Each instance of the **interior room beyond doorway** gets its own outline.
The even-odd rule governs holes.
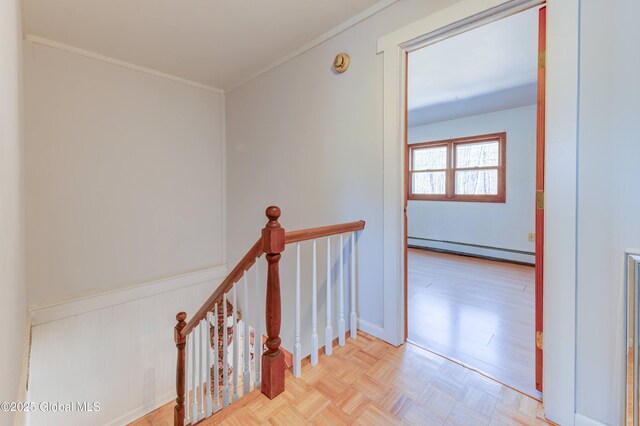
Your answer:
[[[534,8],[441,41],[410,53],[407,64],[407,206],[408,280],[407,284],[408,340],[484,373],[528,395],[542,398],[536,387],[535,211],[536,195],[536,159],[539,10]]]

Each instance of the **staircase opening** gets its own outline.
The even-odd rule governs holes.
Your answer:
[[[285,390],[285,374],[290,369],[295,378],[301,378],[303,357],[313,366],[317,365],[320,349],[328,356],[332,355],[334,343],[341,347],[346,346],[347,332],[350,339],[357,339],[357,234],[365,228],[365,221],[360,221],[287,232],[279,222],[281,211],[276,205],[266,208],[267,223],[258,239],[212,294],[189,319],[186,312],[177,313],[174,337],[177,350],[176,377],[176,399],[174,407],[174,426],[193,425],[209,418],[215,423],[217,413],[258,392],[271,399],[279,397]],[[280,269],[281,257],[290,253],[286,246],[295,248],[295,308],[291,317],[283,316]],[[301,275],[301,244],[309,244],[311,249],[310,270]],[[318,268],[322,255],[317,249],[318,241],[322,242],[326,250],[326,273],[320,289]],[[324,328],[318,321],[318,300],[323,300],[326,311]],[[302,301],[311,308],[309,322],[301,320]],[[286,327],[294,330],[292,341],[282,341],[281,330]],[[303,301],[301,297],[303,286],[308,288],[311,300]],[[307,353],[303,353],[303,338],[307,349]],[[266,281],[261,274],[261,268],[265,271]],[[318,338],[323,335],[324,346]]]

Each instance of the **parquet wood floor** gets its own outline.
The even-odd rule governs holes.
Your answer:
[[[535,388],[534,267],[417,249],[408,249],[408,339],[416,344],[486,373],[497,380],[538,399],[540,395]]]
[[[255,390],[203,422],[199,425],[345,425],[493,425],[538,425],[551,424],[544,420],[542,403],[440,356],[408,343],[397,348],[360,331],[356,340],[348,339],[345,347],[334,347],[332,356],[321,355],[317,366],[311,366],[308,361],[304,363],[301,378],[296,379],[287,371],[285,392],[271,401]],[[173,401],[131,424],[137,426],[172,426]]]

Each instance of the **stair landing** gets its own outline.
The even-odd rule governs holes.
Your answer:
[[[333,356],[320,355],[318,365],[312,367],[307,360],[303,363],[301,379],[296,379],[286,371],[286,391],[272,401],[256,390],[197,425],[301,425],[306,424],[329,425],[492,425],[541,425],[552,424],[544,419],[542,403],[449,360],[408,343],[397,348],[359,331],[357,340],[348,339],[345,347],[334,346]],[[171,426],[173,421],[173,401],[131,424],[137,426]]]

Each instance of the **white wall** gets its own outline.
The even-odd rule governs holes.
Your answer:
[[[222,94],[35,43],[24,42],[26,95],[27,274],[30,307],[34,318],[29,399],[33,401],[97,401],[102,405],[99,414],[32,414],[31,424],[121,424],[136,418],[175,397],[175,349],[172,332],[176,313],[184,309],[191,316],[213,291],[226,271],[224,255],[224,99]]]
[[[634,21],[640,5],[632,0],[613,2],[582,1],[581,32],[577,31],[579,1],[554,0],[549,7],[547,177],[554,177],[548,184],[547,230],[553,245],[547,244],[545,311],[545,361],[554,358],[553,369],[545,369],[545,406],[561,424],[573,424],[573,387],[575,382],[578,419],[593,419],[608,424],[618,424],[621,400],[622,303],[621,298],[623,249],[640,245],[637,222],[640,199],[637,195],[639,146],[637,142],[639,85],[636,76],[640,67],[636,46],[640,35]],[[318,47],[235,90],[229,96],[229,132],[230,192],[243,191],[230,199],[229,211],[236,216],[229,221],[231,259],[236,260],[255,238],[257,230],[263,225],[262,207],[275,202],[283,206],[283,223],[290,229],[362,217],[369,221],[363,237],[361,260],[366,268],[361,281],[368,293],[360,298],[363,317],[379,325],[381,320],[381,178],[381,84],[382,61],[373,54],[376,37],[430,13],[444,3],[403,1]],[[352,69],[340,76],[330,75],[330,60],[341,49],[352,55]],[[578,130],[578,211],[574,207],[576,170],[564,160],[576,154],[576,126]],[[574,348],[573,305],[577,289],[577,348]],[[562,112],[571,111],[579,101],[579,126]],[[574,228],[562,227],[578,214],[577,242]],[[580,69],[573,53],[581,36]],[[360,145],[373,151],[369,157],[358,156]],[[574,356],[577,361],[576,381],[572,380]],[[308,163],[292,163],[295,158],[314,159]],[[350,168],[357,160],[358,170]]]
[[[360,244],[361,275],[360,312],[370,324],[382,325],[382,193],[381,58],[375,55],[375,41],[379,36],[453,2],[449,1],[430,2],[406,0],[235,90],[229,96],[229,205],[230,259],[236,261],[256,238],[264,223],[263,208],[272,203],[283,207],[282,224],[291,229],[363,218],[368,222]],[[629,246],[640,246],[640,228],[636,223],[639,200],[637,195],[638,169],[638,84],[636,79],[640,66],[634,45],[640,36],[632,20],[640,12],[633,0],[621,0],[615,3],[583,2],[581,64],[578,220],[578,290],[577,412],[607,424],[617,424],[620,401],[621,321],[622,251]],[[61,59],[56,67],[47,65],[52,76],[39,75],[36,81],[48,82],[45,87],[32,86],[48,93],[47,112],[28,110],[52,129],[41,141],[57,141],[61,131],[96,118],[87,112],[93,98],[83,99],[86,90],[128,77],[136,81],[112,92],[103,87],[100,99],[111,97],[109,110],[116,116],[122,99],[137,98],[139,89],[153,91],[154,83],[166,87],[176,85],[103,64],[91,66],[92,61],[57,52],[71,61],[83,63],[78,69],[102,68],[91,82],[70,73],[83,86],[74,92]],[[51,149],[37,163],[46,179],[39,177],[45,188],[66,188],[78,184],[76,162],[67,161],[60,169],[50,170],[63,159],[69,146],[62,144],[61,152]],[[49,243],[47,248],[58,264],[50,267],[52,290],[41,291],[51,302],[60,291],[60,260],[68,259],[57,252],[74,253],[84,262],[87,250],[67,250],[85,244],[72,240],[60,246]],[[74,295],[132,283],[119,283],[99,275],[96,280],[74,277]],[[351,53],[352,65],[348,72],[337,77],[330,72],[331,59],[341,49]],[[5,195],[5,173],[10,173],[8,196],[19,201],[19,173],[12,167],[2,167],[2,199]],[[1,140],[3,150],[8,140],[11,153],[19,146],[18,118],[5,115],[1,119],[9,118],[10,125],[1,128],[13,136]],[[11,37],[1,37],[2,62],[1,72],[15,67]],[[19,354],[15,347],[1,376],[16,382]],[[2,6],[3,31],[13,34],[15,5]],[[120,259],[124,268],[108,268],[109,276],[145,275]],[[3,232],[13,232],[20,219],[15,204],[2,204],[13,218]],[[1,311],[13,320],[20,311],[20,296],[15,303],[10,301]],[[3,92],[15,87],[17,76],[0,74]],[[19,96],[16,92],[0,101],[11,112]],[[558,284],[573,286],[573,281],[561,280],[554,267],[546,273]],[[554,154],[572,149],[569,138],[558,142]],[[19,277],[19,255],[11,261],[10,278]],[[86,161],[87,147],[80,145],[68,150]],[[72,115],[60,106],[63,93],[75,108]],[[98,234],[109,240],[118,227],[110,226]],[[122,257],[141,254],[132,247],[116,247],[126,252]],[[570,67],[551,69],[553,46],[549,47],[550,72],[564,72]],[[90,263],[86,271],[105,271],[106,267]],[[20,338],[22,331],[18,325],[8,338]],[[128,123],[127,114],[122,112],[115,124]],[[128,113],[134,114],[138,104],[130,99]],[[89,197],[92,203],[73,203],[88,210],[96,200]],[[155,272],[134,282],[140,282],[159,275]],[[165,124],[160,113],[154,125]],[[71,176],[63,180],[57,174],[63,171]],[[105,210],[103,218],[113,216],[116,212]],[[117,126],[104,124],[102,128],[110,131]],[[148,225],[141,221],[129,230]],[[546,328],[565,326],[548,322]],[[58,221],[69,212],[57,212]],[[554,343],[544,340],[549,352]],[[549,19],[560,24],[560,15]],[[19,246],[19,234],[11,238]],[[29,136],[30,154],[34,139]],[[86,188],[83,199],[92,195]],[[45,234],[39,241],[51,241]],[[144,260],[158,257],[144,255]],[[181,115],[174,110],[170,117]],[[292,159],[314,159],[307,162]],[[91,189],[95,182],[85,184]]]
[[[506,166],[506,203],[477,203],[430,201],[409,201],[407,209],[408,225],[408,236],[413,237],[450,241],[530,252],[535,252],[535,242],[528,242],[528,233],[535,232],[535,217],[534,212],[535,198],[536,124],[536,105],[527,106],[409,128],[408,139],[410,144],[492,133],[506,132]],[[534,263],[534,256],[495,250],[480,249],[461,245],[428,242],[409,238],[410,244]]]
[[[25,337],[26,317],[26,289],[24,273],[24,236],[23,189],[22,102],[20,2],[16,0],[0,2],[0,293],[0,324],[2,324],[0,351],[0,401],[18,401],[20,387],[24,392],[24,386],[20,383]],[[14,416],[10,413],[0,412],[0,426],[13,424]]]
[[[621,0],[614,2],[583,1],[581,16],[581,66],[578,175],[578,200],[577,373],[577,412],[606,424],[621,424],[622,386],[624,382],[621,376],[624,352],[623,303],[623,257],[625,249],[640,247],[640,192],[637,187],[640,180],[640,107],[637,102],[640,97],[640,55],[637,48],[640,37],[640,29],[635,21],[640,14],[640,3],[633,0]]]
[[[232,266],[259,236],[259,230],[265,225],[264,208],[272,203],[282,208],[281,224],[291,230],[363,219],[367,222],[359,241],[359,308],[363,329],[379,334],[384,306],[382,280],[383,241],[382,226],[383,179],[382,126],[382,57],[376,54],[376,42],[378,38],[396,28],[452,3],[448,0],[435,1],[407,0],[395,4],[344,32],[227,94],[227,128],[229,261]],[[331,69],[333,57],[343,50],[351,55],[351,66],[345,74],[335,75]],[[283,303],[283,342],[290,342],[293,331],[287,320],[294,318],[291,304]],[[290,286],[293,275],[289,267],[294,263],[287,260],[294,254],[292,246],[283,255],[283,287]],[[302,300],[309,302],[302,309],[302,316],[308,320],[310,309],[309,280],[303,286]],[[324,294],[324,270],[319,266],[319,293]],[[303,335],[303,353],[308,353],[308,336]],[[319,306],[320,324],[324,319],[324,306]],[[310,322],[303,321],[303,331],[309,330]],[[324,330],[321,326],[320,341],[324,341]],[[325,297],[320,297],[319,302],[323,305]]]
[[[27,251],[28,260],[29,306],[42,306],[146,282],[155,279],[222,264],[224,248],[223,235],[223,95],[35,43],[25,42],[26,91]]]

